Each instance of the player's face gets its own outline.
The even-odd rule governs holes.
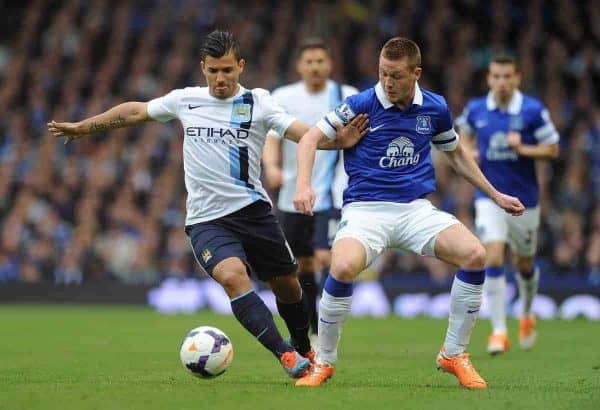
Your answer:
[[[488,85],[491,91],[501,100],[506,101],[510,99],[514,91],[520,85],[520,77],[513,64],[501,64],[492,62],[490,65],[487,78]]]
[[[232,97],[237,93],[239,77],[243,71],[245,64],[245,60],[241,59],[237,62],[233,53],[228,53],[219,58],[208,56],[201,63],[201,68],[206,79],[210,94],[216,98],[224,99]]]
[[[323,48],[305,49],[300,56],[297,65],[297,70],[303,80],[309,87],[318,89],[324,86],[325,82],[329,79],[332,69],[332,61],[328,54]]]
[[[410,68],[408,64],[408,58],[406,57],[395,61],[386,59],[383,55],[380,55],[379,64],[379,78],[386,96],[391,103],[400,103],[407,106],[414,96],[415,84],[420,77],[422,70],[420,67]]]

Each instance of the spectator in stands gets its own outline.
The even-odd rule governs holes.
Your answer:
[[[249,85],[271,89],[294,80],[294,60],[290,53],[299,38],[317,34],[325,37],[335,55],[334,79],[363,88],[373,85],[377,76],[373,63],[382,40],[396,34],[414,38],[425,51],[423,85],[446,96],[455,116],[470,96],[484,92],[483,73],[493,52],[511,52],[520,62],[525,91],[544,99],[563,139],[564,155],[556,164],[541,169],[542,219],[549,221],[542,228],[539,256],[548,274],[573,273],[598,278],[600,229],[591,222],[597,219],[600,196],[600,11],[595,0],[576,2],[563,1],[507,2],[500,1],[406,2],[400,7],[393,1],[372,2],[340,1],[336,3],[292,0],[235,4],[207,0],[201,10],[192,2],[174,2],[166,9],[160,1],[142,9],[136,1],[99,2],[37,0],[6,3],[0,27],[0,107],[6,107],[0,120],[0,281],[51,281],[73,283],[112,278],[132,283],[154,282],[167,272],[188,273],[194,270],[190,253],[177,251],[186,235],[179,229],[184,213],[185,190],[182,185],[181,142],[174,126],[154,124],[137,130],[124,130],[113,138],[94,137],[60,148],[45,134],[44,125],[50,118],[78,119],[125,100],[147,100],[174,88],[202,81],[199,68],[190,62],[198,61],[198,39],[215,27],[231,28],[247,50],[265,50],[249,64],[244,75]],[[456,215],[467,225],[472,224],[470,204],[472,191],[451,178],[451,168],[436,163],[439,191],[433,202]],[[431,270],[438,278],[450,270],[423,259],[401,256],[389,270],[399,272]],[[113,239],[127,248],[106,245]],[[447,48],[447,38],[453,38],[453,47]]]

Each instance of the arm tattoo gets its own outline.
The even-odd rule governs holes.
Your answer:
[[[113,129],[122,127],[126,125],[126,120],[120,115],[115,119],[111,119],[108,123],[104,123],[92,122],[89,129],[89,133],[101,132],[105,132]]]

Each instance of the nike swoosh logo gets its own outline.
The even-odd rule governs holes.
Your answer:
[[[378,125],[380,126],[375,127],[371,127],[369,128],[369,132],[373,132],[379,129],[385,125],[383,124]]]
[[[188,104],[188,109],[191,110],[201,107],[201,105],[195,105],[197,106],[189,105]]]
[[[476,310],[467,310],[467,313],[472,314],[470,313],[475,313],[479,311],[479,309],[474,309]]]
[[[338,322],[330,322],[325,320],[321,318],[320,321],[327,324],[335,324]]]

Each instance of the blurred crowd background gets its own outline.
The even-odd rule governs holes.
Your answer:
[[[538,258],[545,275],[584,277],[592,285],[600,280],[600,8],[595,0],[517,1],[488,0],[322,1],[105,0],[0,2],[0,281],[75,283],[112,280],[136,284],[152,284],[167,276],[190,276],[197,272],[183,228],[185,205],[182,163],[182,133],[178,123],[154,124],[88,137],[67,145],[50,137],[45,128],[48,120],[76,121],[127,100],[145,101],[186,85],[204,84],[199,67],[199,46],[203,35],[218,27],[235,32],[248,63],[241,81],[246,87],[273,88],[298,79],[294,68],[294,49],[301,37],[319,34],[329,41],[335,62],[335,79],[365,89],[376,83],[379,46],[389,37],[400,35],[415,39],[422,49],[424,74],[421,85],[445,96],[456,117],[469,98],[486,93],[485,70],[492,54],[503,52],[517,56],[521,66],[522,90],[544,100],[560,133],[562,152],[558,162],[540,164],[543,221]],[[472,227],[472,188],[454,174],[443,158],[437,158],[438,191],[431,199]],[[449,266],[406,254],[389,254],[377,268],[385,273],[399,276],[423,271],[438,279],[449,273]]]

